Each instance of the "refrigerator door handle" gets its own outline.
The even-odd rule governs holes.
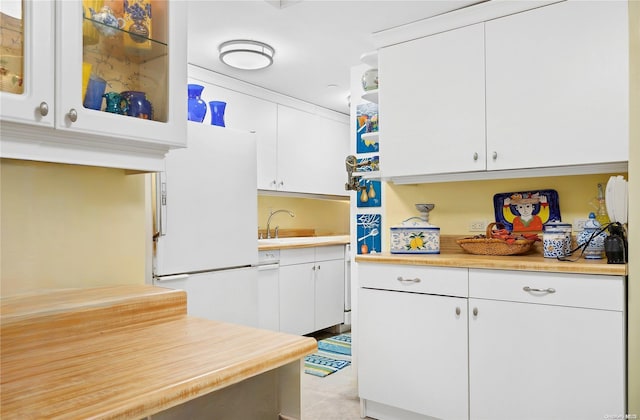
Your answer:
[[[155,280],[158,282],[168,281],[181,280],[189,278],[190,274],[179,274],[175,275],[169,275],[165,276],[155,277]]]
[[[156,212],[155,210],[156,231],[153,237],[166,236],[166,205],[167,201],[166,178],[166,174],[163,172],[157,172],[155,178],[156,200]]]

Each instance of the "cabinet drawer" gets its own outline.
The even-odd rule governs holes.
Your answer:
[[[431,267],[403,265],[373,264],[358,263],[358,267],[360,287],[411,292],[463,297],[468,297],[468,269],[464,268],[436,267]]]
[[[315,261],[315,248],[295,248],[291,249],[280,249],[280,265],[290,265],[306,263],[311,263]]]
[[[619,276],[547,273],[519,271],[470,269],[469,278],[469,296],[473,298],[480,298],[518,302],[580,307],[620,311],[624,310],[624,276]]]
[[[345,260],[345,247],[342,245],[337,245],[335,246],[324,246],[315,248],[315,261],[340,260]]]

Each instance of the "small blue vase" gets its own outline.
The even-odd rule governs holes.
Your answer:
[[[136,91],[125,91],[120,93],[127,103],[128,109],[125,115],[132,116],[137,118],[153,120],[153,111],[152,104],[147,100],[144,92]]]
[[[205,86],[194,84],[188,84],[188,121],[203,122],[206,115],[207,110],[207,106],[205,101],[201,99],[201,94]]]
[[[215,125],[225,127],[224,114],[226,106],[226,102],[218,101],[211,101],[209,103],[211,110],[211,125]]]

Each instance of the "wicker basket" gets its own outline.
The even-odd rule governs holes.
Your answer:
[[[469,253],[479,255],[490,255],[499,256],[516,255],[526,253],[536,241],[527,239],[518,239],[509,244],[503,239],[492,238],[492,231],[496,223],[491,223],[487,226],[486,233],[486,238],[464,238],[456,241],[462,249]],[[500,224],[498,226],[504,226]]]

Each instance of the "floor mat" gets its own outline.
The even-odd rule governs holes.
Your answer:
[[[324,377],[336,372],[351,364],[351,334],[342,334],[337,336],[332,337],[318,341],[318,352],[305,357],[305,373],[320,377]]]

